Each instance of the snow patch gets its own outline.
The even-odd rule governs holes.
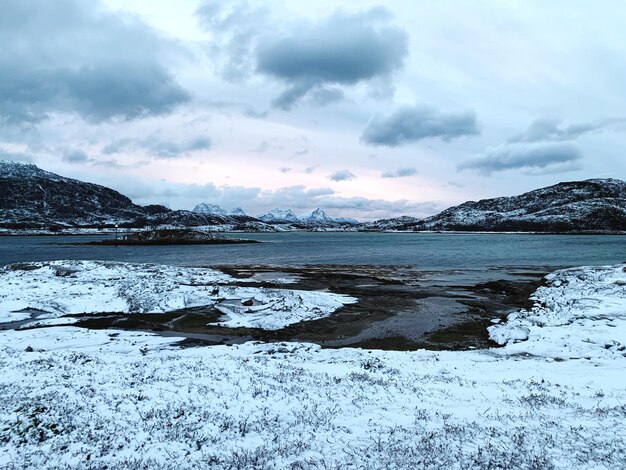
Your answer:
[[[186,308],[205,306],[214,306],[225,315],[219,324],[231,327],[242,326],[275,330],[300,321],[309,321],[327,316],[346,304],[356,302],[352,297],[326,292],[232,286],[237,280],[221,272],[211,269],[178,267],[149,264],[136,264],[93,261],[54,261],[38,263],[23,263],[6,266],[0,269],[0,323],[20,321],[29,318],[28,310],[37,310],[43,312],[37,316],[37,322],[69,314],[85,314],[110,312],[127,313],[161,313]],[[264,307],[254,310],[244,307],[228,308],[223,305],[224,300],[243,300],[253,298]]]

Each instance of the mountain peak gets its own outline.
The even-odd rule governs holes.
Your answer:
[[[35,177],[53,180],[59,180],[66,179],[56,174],[43,170],[37,166],[31,163],[20,162],[7,160],[0,160],[0,177],[9,178],[22,178]]]
[[[228,213],[228,215],[235,216],[243,216],[247,217],[249,216],[245,210],[244,211],[241,207],[237,207],[233,209],[231,209]]]
[[[319,222],[325,223],[334,222],[334,220],[327,216],[327,214],[322,210],[323,209],[317,208],[307,217],[304,219],[308,222],[321,223]]]
[[[289,208],[288,210],[276,208],[258,217],[261,220],[265,222],[276,223],[297,223],[301,221]]]
[[[196,205],[192,211],[193,212],[203,214],[222,216],[226,216],[227,214],[219,205],[203,203],[199,203],[201,204]]]

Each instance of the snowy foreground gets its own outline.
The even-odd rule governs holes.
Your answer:
[[[0,467],[147,468],[626,468],[626,274],[623,266],[562,270],[549,276],[548,285],[536,291],[536,308],[511,315],[507,322],[490,327],[491,337],[506,346],[484,351],[458,352],[397,352],[348,349],[324,350],[309,344],[256,344],[180,349],[172,338],[117,331],[92,331],[69,326],[0,332]],[[22,302],[42,308],[60,304],[58,312],[89,304],[74,299],[97,301],[98,295],[89,296],[76,273],[75,293],[44,288],[36,305],[36,289],[28,286],[46,279],[53,285],[67,280],[52,282],[42,267],[34,271],[2,272],[0,306],[4,314]],[[206,271],[202,282],[223,285],[231,281],[222,274]],[[170,308],[176,297],[169,289],[168,301],[153,303],[151,309]],[[195,303],[186,282],[168,288],[183,289]],[[9,294],[8,279],[20,290],[21,294]],[[113,303],[112,290],[101,298]]]

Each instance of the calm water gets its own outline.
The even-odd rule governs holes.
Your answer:
[[[282,233],[235,235],[265,242],[261,244],[197,246],[110,247],[65,245],[103,239],[111,236],[50,236],[0,237],[0,265],[23,261],[41,261],[63,259],[80,259],[159,263],[191,266],[198,265],[251,264],[274,265],[339,264],[410,265],[429,270],[452,269],[485,269],[506,266],[536,266],[557,267],[583,265],[615,264],[626,261],[626,236],[585,236],[494,234],[309,233]]]

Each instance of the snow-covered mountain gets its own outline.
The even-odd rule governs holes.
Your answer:
[[[196,213],[214,215],[224,217],[229,216],[240,217],[244,217],[251,218],[241,207],[237,207],[228,211],[215,204],[201,203],[193,208],[192,212]]]
[[[237,207],[235,208],[230,210],[227,215],[239,217],[250,217],[241,207]]]
[[[483,200],[476,202],[472,201],[447,209],[439,214],[425,219],[400,218],[383,220],[368,224],[368,228],[394,230],[488,231],[553,232],[599,232],[626,231],[626,182],[614,179],[591,179],[591,180],[561,183],[512,197],[503,197]]]
[[[286,210],[277,208],[259,216],[258,215],[258,219],[268,223],[299,223],[302,221],[290,210]]]
[[[226,216],[227,212],[218,205],[203,203],[197,205],[193,208],[192,212],[196,213],[222,216]]]
[[[275,209],[258,217],[261,220],[269,223],[292,224],[296,224],[300,226],[312,228],[323,227],[329,228],[353,225],[357,225],[360,223],[354,219],[344,218],[334,218],[329,216],[321,209],[317,208],[312,213],[298,216],[291,210],[279,209]]]

